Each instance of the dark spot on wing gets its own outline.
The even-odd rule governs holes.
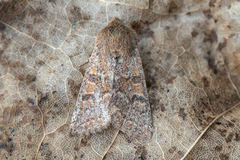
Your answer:
[[[83,95],[82,96],[82,101],[86,101],[89,100],[89,99],[94,97],[94,95],[92,94],[85,94]]]
[[[90,82],[91,82],[95,83],[97,79],[97,76],[93,74],[90,74],[88,80]]]
[[[133,83],[136,84],[141,83],[142,80],[141,77],[137,76],[134,76],[133,79]]]
[[[134,94],[131,100],[131,102],[134,102],[136,100],[141,101],[139,102],[144,103],[146,100],[143,96],[135,95]]]

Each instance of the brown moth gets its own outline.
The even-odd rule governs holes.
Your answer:
[[[87,136],[96,132],[99,132],[106,128],[111,124],[116,128],[120,130],[128,136],[134,138],[140,138],[146,140],[151,139],[153,130],[152,125],[150,106],[148,98],[144,74],[141,59],[139,53],[137,42],[137,35],[134,30],[124,26],[123,22],[119,19],[115,17],[109,24],[98,33],[95,44],[95,48],[89,60],[89,67],[86,71],[78,97],[72,119],[71,126],[72,134],[77,134],[81,136]]]

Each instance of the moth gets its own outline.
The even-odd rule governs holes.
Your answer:
[[[141,59],[139,53],[137,41],[137,35],[135,31],[125,26],[121,20],[116,17],[114,17],[110,23],[98,33],[95,43],[95,48],[89,60],[89,66],[85,73],[81,86],[72,118],[71,126],[70,126],[72,134],[76,134],[81,136],[87,136],[101,131],[109,126],[110,124],[124,133],[129,137],[147,140],[151,139],[153,130],[152,123],[150,106],[147,92],[145,79]]]

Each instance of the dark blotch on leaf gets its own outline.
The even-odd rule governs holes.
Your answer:
[[[82,138],[81,143],[80,145],[83,146],[87,146],[88,144],[88,140],[86,138]]]
[[[215,149],[216,151],[220,152],[222,150],[222,146],[216,146]]]
[[[48,99],[48,95],[47,95],[43,97],[42,96],[38,103],[40,105],[41,104]]]
[[[235,139],[236,141],[240,141],[240,135],[237,133],[235,133]]]
[[[35,105],[34,104],[34,100],[30,98],[27,99],[27,100],[29,104]]]
[[[227,44],[227,43],[226,39],[224,39],[224,42],[220,43],[219,42],[218,49],[219,50],[221,51],[224,47],[225,48]]]
[[[214,74],[217,74],[218,72],[218,71],[215,67],[214,69]]]
[[[178,116],[179,116],[180,118],[181,116],[184,121],[186,117],[187,116],[184,111],[184,108],[180,108]]]
[[[204,87],[209,87],[210,85],[210,83],[206,77],[202,77],[202,82],[203,80]]]
[[[191,32],[192,37],[196,37],[198,34],[198,32],[194,30]]]
[[[233,136],[233,133],[231,133],[227,136],[226,141],[227,143],[231,142],[233,138],[234,134]]]
[[[0,31],[4,31],[6,28],[6,26],[4,24],[0,23]]]
[[[228,160],[229,158],[229,154],[228,153],[226,154],[221,153],[219,156],[220,159],[223,160]]]

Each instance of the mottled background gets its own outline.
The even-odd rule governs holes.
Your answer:
[[[240,2],[236,0],[108,0],[101,1],[96,0],[0,0],[0,159],[133,159],[166,159],[240,159],[240,94]],[[131,27],[138,33],[139,47],[145,73],[152,113],[154,131],[152,140],[147,143],[143,143],[136,139],[131,139],[121,132],[111,127],[100,133],[82,139],[70,135],[69,124],[83,76],[87,66],[87,62],[94,48],[94,42],[97,34],[115,15],[124,21],[127,26]]]

